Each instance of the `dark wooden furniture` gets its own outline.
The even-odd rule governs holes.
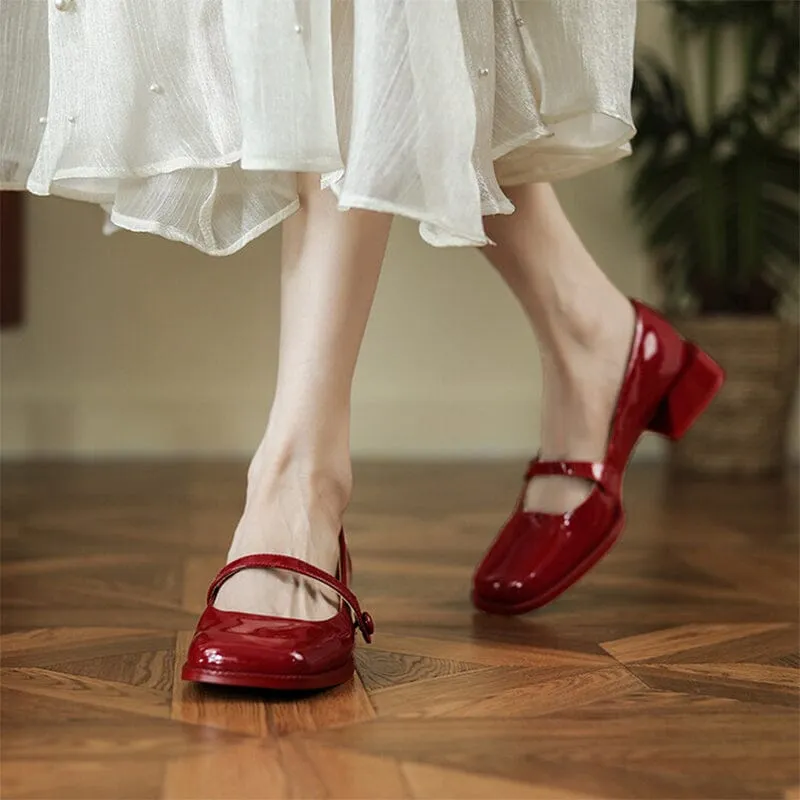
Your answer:
[[[13,192],[0,192],[0,328],[5,329],[21,325],[24,317],[23,305],[24,295],[23,212],[23,197],[21,193]]]

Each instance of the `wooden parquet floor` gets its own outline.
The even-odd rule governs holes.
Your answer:
[[[670,483],[656,469],[633,470],[625,490],[630,524],[621,542],[591,575],[552,606],[523,618],[495,619],[473,612],[467,598],[471,568],[508,511],[518,488],[520,465],[444,466],[360,465],[348,525],[357,591],[377,622],[375,643],[358,649],[358,679],[330,692],[290,696],[188,686],[176,677],[208,582],[220,564],[242,499],[245,468],[242,464],[6,465],[2,473],[2,797],[15,798],[166,798],[492,798],[798,798],[798,556],[796,475],[783,485]]]

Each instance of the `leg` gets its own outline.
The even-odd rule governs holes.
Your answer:
[[[541,452],[543,459],[599,460],[605,452],[610,422],[627,361],[634,324],[634,312],[629,302],[611,283],[585,249],[565,215],[550,184],[527,184],[504,189],[516,207],[514,215],[486,217],[486,232],[497,245],[484,248],[484,254],[496,268],[521,303],[539,340],[544,382],[541,431]],[[526,508],[561,514],[580,503],[591,488],[585,482],[568,478],[546,476],[531,481],[526,494]]]
[[[258,551],[294,555],[334,575],[338,557],[338,534],[351,491],[352,479],[349,448],[351,386],[356,362],[375,291],[391,223],[391,216],[358,210],[340,212],[330,191],[320,191],[318,175],[300,174],[298,178],[302,209],[284,223],[281,288],[281,327],[277,387],[266,431],[249,467],[245,508],[233,538],[228,560]],[[215,604],[218,608],[309,619],[325,619],[334,613],[339,601],[316,583],[282,573],[247,569],[224,583]]]

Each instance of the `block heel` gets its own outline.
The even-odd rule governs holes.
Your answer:
[[[681,439],[707,407],[724,383],[724,371],[710,356],[693,343],[685,342],[683,364],[677,378],[665,394],[656,413],[648,426],[649,430],[674,440]]]

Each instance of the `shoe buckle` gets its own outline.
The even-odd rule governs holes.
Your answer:
[[[374,622],[370,614],[366,611],[355,615],[354,628],[360,630],[363,637],[366,643],[370,643],[372,635],[375,629]]]

